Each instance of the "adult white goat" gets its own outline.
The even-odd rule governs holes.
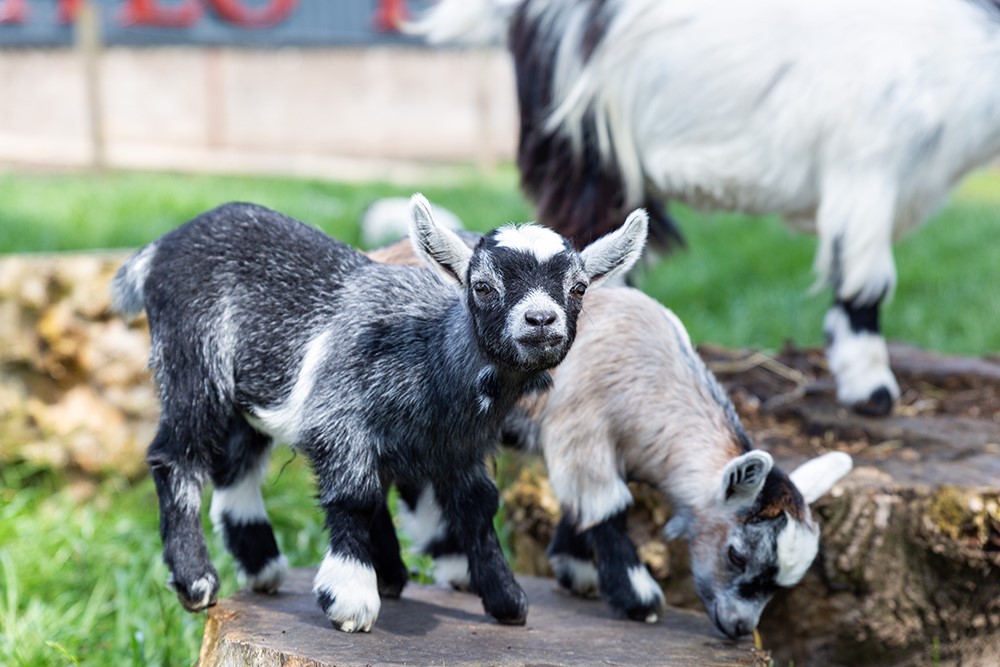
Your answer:
[[[475,41],[506,34],[516,67],[521,126],[518,158],[524,191],[537,203],[539,221],[582,244],[619,224],[628,209],[643,204],[651,213],[651,240],[670,232],[668,217],[653,204],[671,197],[695,206],[779,214],[818,232],[817,283],[831,286],[835,299],[825,318],[829,360],[840,401],[866,413],[886,414],[899,394],[879,325],[879,306],[896,285],[892,240],[923,221],[967,172],[1000,154],[1000,2],[982,0],[588,0],[445,0],[414,28],[433,41]]]

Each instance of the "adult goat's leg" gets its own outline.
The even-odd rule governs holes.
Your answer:
[[[829,365],[836,380],[838,400],[860,412],[871,414],[887,414],[900,394],[898,384],[890,368],[886,343],[879,330],[878,307],[895,286],[896,274],[892,251],[892,238],[896,207],[896,190],[893,183],[880,172],[859,168],[827,176],[824,180],[823,197],[817,216],[820,244],[815,265],[820,278],[829,283],[835,292],[835,301],[824,319]]]

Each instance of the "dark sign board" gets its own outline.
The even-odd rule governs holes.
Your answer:
[[[401,19],[410,18],[430,6],[432,0],[87,0],[97,13],[104,43],[114,45],[160,45],[175,44],[241,46],[309,46],[410,43],[415,44],[420,41],[400,35],[396,27]],[[0,0],[0,47],[70,45],[73,40],[73,27],[85,0]]]

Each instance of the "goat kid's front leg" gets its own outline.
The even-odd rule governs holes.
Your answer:
[[[627,511],[623,511],[592,527],[586,532],[597,555],[600,591],[611,607],[633,620],[656,623],[665,608],[665,600],[662,590],[641,561],[628,534],[626,525]]]
[[[159,440],[159,436],[152,447],[148,461],[158,496],[160,511],[160,531],[163,547],[163,559],[170,573],[167,583],[175,592],[183,607],[190,612],[198,612],[216,604],[219,587],[219,577],[211,562],[203,532],[200,517],[202,478],[198,473],[160,455],[156,444]]]
[[[827,355],[831,371],[836,378],[838,400],[861,414],[880,416],[888,414],[900,393],[899,386],[890,368],[887,345],[879,330],[880,298],[866,305],[858,300],[836,300],[825,316],[824,327],[827,340]]]
[[[442,515],[447,525],[456,527],[468,558],[471,589],[481,597],[485,610],[503,625],[524,625],[528,611],[527,596],[514,578],[513,574],[503,555],[492,521],[499,506],[499,496],[495,486],[489,477],[484,465],[467,476],[451,479],[434,487],[435,494],[442,502]]]
[[[315,577],[313,589],[320,607],[336,629],[346,632],[369,632],[377,617],[381,606],[377,574],[373,560],[370,530],[381,499],[380,495],[366,500],[364,495],[345,494],[335,499],[323,499],[322,506],[326,513],[326,527],[329,532],[329,548]]]

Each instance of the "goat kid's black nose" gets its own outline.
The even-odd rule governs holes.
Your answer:
[[[527,311],[524,316],[527,323],[533,326],[545,326],[553,324],[557,318],[555,311]]]

